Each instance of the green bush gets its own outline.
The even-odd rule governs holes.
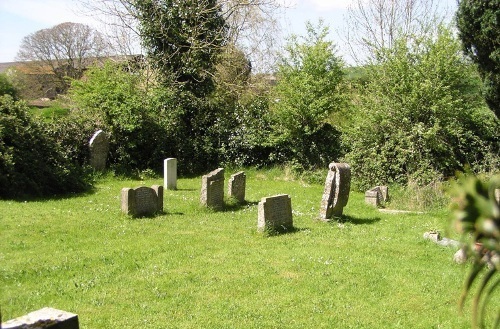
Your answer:
[[[23,102],[15,102],[11,97],[6,95],[0,98],[0,198],[14,198],[28,196],[48,196],[65,193],[83,191],[90,187],[90,177],[84,171],[82,167],[68,159],[58,143],[46,133],[47,128],[42,121],[36,120],[30,116],[27,105]]]
[[[375,185],[398,183],[405,185],[412,182],[423,185],[454,175],[456,170],[463,170],[469,167],[473,170],[493,171],[498,168],[500,137],[500,123],[486,108],[480,97],[480,81],[474,68],[460,54],[460,44],[450,31],[441,28],[436,38],[415,38],[410,45],[403,40],[398,41],[393,49],[388,49],[380,55],[380,63],[369,68],[371,77],[366,87],[361,87],[355,101],[355,112],[354,123],[344,137],[344,146],[350,149],[346,160],[353,166],[353,175],[362,190]]]
[[[15,99],[16,99],[18,95],[18,91],[17,90],[12,83],[8,78],[6,74],[2,73],[1,75],[0,73],[0,96],[7,95],[9,95]]]

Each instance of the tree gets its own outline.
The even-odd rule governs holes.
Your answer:
[[[140,32],[142,41],[152,65],[160,75],[163,83],[174,83],[179,88],[193,93],[199,96],[206,95],[214,89],[213,77],[218,55],[226,42],[227,27],[221,13],[221,9],[215,0],[167,0],[163,1],[149,0],[138,0],[133,3],[138,14]]]
[[[463,43],[463,47],[465,52],[478,66],[479,71],[483,80],[485,91],[485,98],[491,110],[495,113],[497,117],[500,115],[500,0],[460,0],[456,18],[459,31],[459,36]]]
[[[339,151],[332,151],[338,139],[330,125],[326,124],[326,120],[331,113],[342,109],[345,104],[344,95],[342,91],[343,71],[343,62],[336,54],[335,47],[332,42],[326,40],[329,30],[321,20],[315,28],[310,22],[306,24],[307,36],[302,39],[296,36],[292,36],[286,48],[286,54],[283,58],[278,68],[277,78],[278,82],[270,98],[274,101],[271,105],[271,109],[276,118],[275,136],[277,143],[283,145],[290,150],[294,159],[305,167],[328,164]]]
[[[348,7],[346,38],[350,51],[351,56],[358,62],[365,56],[369,59],[376,59],[378,50],[390,48],[394,45],[395,40],[405,38],[410,38],[415,35],[424,35],[435,30],[435,28],[445,19],[445,14],[439,14],[439,0],[354,0],[352,5]]]
[[[404,39],[396,42],[393,48],[384,50],[381,64],[370,67],[370,79],[366,87],[360,87],[358,94],[354,97],[353,125],[345,136],[345,146],[349,148],[347,160],[353,167],[353,173],[363,189],[377,185],[395,183],[406,184],[413,182],[422,185],[454,175],[456,170],[464,170],[467,166],[476,171],[496,171],[499,165],[500,123],[486,108],[480,97],[480,81],[475,69],[461,54],[460,43],[447,28],[441,28],[436,37],[429,36],[416,38],[409,43]]]
[[[68,79],[77,79],[81,77],[85,68],[91,63],[88,62],[101,56],[107,55],[107,44],[102,34],[83,24],[66,22],[47,29],[43,29],[33,33],[23,38],[19,51],[17,56],[19,60],[28,61],[34,73],[46,74],[48,72],[53,74],[59,92],[64,92],[69,86]]]

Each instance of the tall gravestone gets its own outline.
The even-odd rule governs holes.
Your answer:
[[[500,207],[500,189],[495,189],[494,196],[495,194],[495,200],[498,206],[499,205]]]
[[[90,160],[90,164],[95,170],[102,171],[106,168],[106,162],[108,154],[109,148],[109,138],[102,130],[98,130],[92,137],[89,142]]]
[[[136,188],[123,188],[121,191],[121,208],[124,213],[135,217],[138,216],[151,215],[163,211],[163,187],[159,185],[154,185],[150,188],[144,186]]]
[[[167,190],[176,190],[177,188],[177,159],[175,158],[168,158],[164,160],[164,185]]]
[[[79,329],[78,315],[68,312],[52,308],[46,307],[25,315],[5,322],[0,324],[0,328],[7,329],[31,329],[29,328],[38,329],[44,328],[51,329],[49,328],[58,329]]]
[[[228,197],[232,197],[236,199],[239,203],[243,203],[245,200],[246,178],[246,174],[242,171],[237,173],[236,173],[231,176],[228,183]]]
[[[343,210],[347,203],[349,198],[351,174],[349,165],[345,163],[335,163],[333,162],[329,164],[329,169],[325,183],[325,186],[321,202],[320,211],[320,218],[325,221],[328,221],[332,216],[338,217],[342,216]]]
[[[202,184],[200,201],[204,206],[213,208],[218,209],[224,206],[224,168],[219,168],[207,174],[202,176]]]
[[[291,200],[290,195],[282,194],[274,196],[262,198],[258,205],[258,223],[257,228],[259,232],[289,230],[293,229],[293,222]]]

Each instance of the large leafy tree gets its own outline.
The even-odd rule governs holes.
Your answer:
[[[498,117],[500,113],[500,0],[460,0],[457,14],[457,24],[459,31],[459,36],[463,43],[464,50],[478,66],[479,71],[483,79],[485,90],[485,97],[488,104],[491,109]]]
[[[292,158],[306,167],[313,165],[323,165],[332,160],[336,152],[331,152],[335,147],[336,135],[332,126],[325,123],[330,114],[341,109],[345,103],[345,96],[342,91],[343,71],[343,64],[341,58],[337,56],[334,44],[327,39],[329,30],[321,20],[316,28],[310,22],[306,24],[307,34],[303,39],[293,35],[285,49],[286,53],[283,57],[278,69],[278,82],[273,92],[271,109],[276,119],[275,132],[276,142],[291,153]],[[327,150],[323,146],[328,146]]]
[[[214,86],[213,77],[218,56],[226,41],[227,27],[220,8],[216,0],[138,0],[133,3],[138,15],[140,33],[143,44],[151,61],[152,66],[157,69],[164,84],[173,84],[180,89],[188,91],[198,96],[204,96],[213,90]]]
[[[442,28],[436,37],[415,38],[410,44],[404,39],[399,40],[394,47],[384,52],[380,65],[371,67],[369,84],[354,98],[356,116],[352,128],[347,135],[346,146],[350,148],[348,159],[362,188],[395,182],[403,184],[414,182],[425,184],[437,179],[448,177],[468,166],[475,170],[497,170],[499,156],[500,128],[499,122],[480,99],[480,80],[474,67],[462,56],[460,43],[449,30]]]
[[[43,74],[49,73],[54,76],[57,83],[58,91],[63,92],[69,87],[69,83],[68,78],[73,79],[77,79],[81,77],[85,68],[93,61],[88,59],[95,59],[101,56],[107,55],[108,46],[106,41],[102,34],[88,26],[80,23],[76,23],[66,22],[53,27],[37,31],[23,38],[20,48],[17,55],[18,59],[29,62],[32,71],[36,73]]]

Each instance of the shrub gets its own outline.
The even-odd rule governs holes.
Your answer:
[[[82,191],[90,187],[90,177],[86,175],[82,167],[74,163],[68,159],[58,143],[45,132],[47,128],[42,121],[38,121],[30,116],[27,105],[23,102],[16,102],[9,96],[2,96],[0,102],[0,198],[13,198],[27,196],[49,196],[57,194]]]

